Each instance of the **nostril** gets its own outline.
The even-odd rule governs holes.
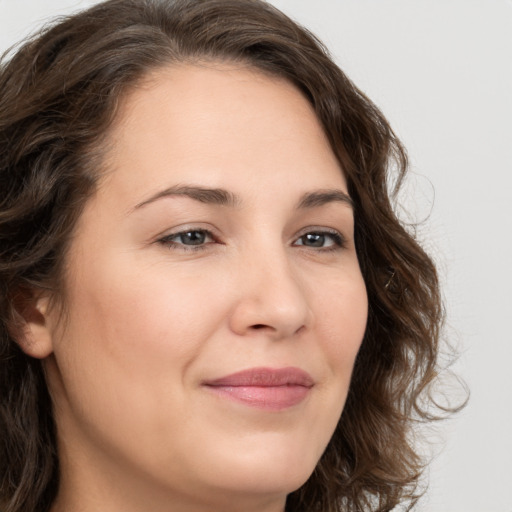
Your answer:
[[[266,325],[262,324],[256,324],[251,327],[254,329],[261,329],[267,327]]]

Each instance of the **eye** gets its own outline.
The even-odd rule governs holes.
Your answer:
[[[188,229],[180,232],[169,234],[158,240],[158,243],[173,248],[185,250],[191,250],[203,248],[207,244],[215,242],[213,235],[208,230],[200,229]]]
[[[335,250],[344,247],[345,243],[345,239],[339,232],[335,231],[316,230],[314,231],[308,232],[302,235],[295,241],[294,245],[330,250]]]

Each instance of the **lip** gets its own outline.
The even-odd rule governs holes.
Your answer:
[[[274,411],[286,409],[298,404],[306,398],[315,383],[312,377],[302,369],[291,367],[275,369],[271,368],[259,367],[238,372],[215,379],[203,382],[203,386],[217,395],[256,408]]]

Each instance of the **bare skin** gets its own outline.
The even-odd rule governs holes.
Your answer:
[[[293,85],[250,69],[213,65],[170,67],[160,71],[128,96],[110,136],[113,146],[106,160],[108,171],[80,217],[71,246],[65,280],[67,316],[66,326],[44,296],[37,302],[44,321],[30,325],[32,340],[27,352],[44,359],[57,422],[62,476],[58,498],[51,512],[283,512],[286,496],[306,482],[323,452],[342,413],[355,360],[366,326],[367,299],[354,244],[354,219],[345,179],[311,106]],[[311,385],[292,383],[293,391],[255,388],[235,390],[210,385],[226,376],[257,368],[287,374],[307,373]]]

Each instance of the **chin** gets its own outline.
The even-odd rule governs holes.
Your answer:
[[[218,466],[219,470],[222,465],[224,470],[216,471],[216,475],[219,479],[218,483],[222,485],[226,483],[235,491],[248,494],[271,495],[287,495],[301,487],[309,478],[314,470],[321,454],[307,454],[297,446],[293,451],[276,448],[270,444],[266,449],[251,453],[249,449],[243,454],[238,453],[236,459],[224,460],[224,464]]]

